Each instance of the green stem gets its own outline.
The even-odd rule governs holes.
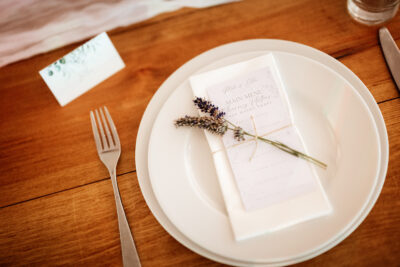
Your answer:
[[[299,151],[289,147],[286,145],[280,142],[271,140],[263,137],[257,136],[254,135],[245,131],[243,133],[248,136],[256,138],[259,140],[274,146],[279,149],[292,155],[301,158],[310,162],[320,167],[326,169],[328,165],[318,160]],[[232,126],[236,128],[237,126],[225,119],[226,122]],[[235,130],[231,128],[227,129],[233,130]]]

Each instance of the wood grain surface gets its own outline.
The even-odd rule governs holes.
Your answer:
[[[142,114],[154,93],[167,77],[188,60],[214,47],[234,41],[258,38],[284,39],[312,46],[336,58],[349,68],[364,82],[379,105],[387,126],[390,148],[390,161],[385,184],[377,203],[363,223],[346,239],[328,252],[298,265],[309,266],[394,266],[400,262],[400,98],[386,65],[379,46],[376,27],[366,27],[353,22],[346,12],[345,1],[313,1],[309,0],[289,1],[248,0],[204,9],[185,9],[162,15],[138,24],[112,31],[109,35],[126,64],[126,68],[64,107],[60,107],[40,77],[38,71],[82,43],[78,43],[0,68],[0,265],[18,266],[27,265],[94,265],[121,266],[121,259],[116,211],[108,172],[98,158],[90,126],[89,110],[107,105],[118,129],[122,145],[122,153],[117,170],[122,198],[143,266],[216,266],[221,265],[195,254],[174,240],[158,223],[146,205],[137,182],[134,151],[137,133]],[[400,17],[398,14],[387,26],[400,45]]]

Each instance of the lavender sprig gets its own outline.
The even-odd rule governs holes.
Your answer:
[[[325,169],[327,166],[326,164],[314,158],[294,149],[289,147],[281,142],[275,141],[259,136],[254,135],[245,131],[240,127],[234,124],[223,118],[225,112],[220,111],[218,107],[213,104],[209,101],[198,97],[196,97],[193,101],[197,108],[201,111],[210,115],[211,116],[199,116],[201,117],[186,116],[175,121],[175,126],[178,127],[187,126],[192,127],[196,127],[207,130],[212,133],[223,136],[228,130],[233,130],[234,139],[238,141],[244,141],[245,139],[244,135],[252,137],[269,144],[277,148],[294,156],[301,158],[317,165]],[[230,125],[234,128],[231,128],[227,125]]]

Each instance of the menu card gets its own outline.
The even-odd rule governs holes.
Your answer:
[[[228,132],[221,138],[206,132],[206,136],[210,146],[231,224],[237,240],[280,229],[294,224],[303,221],[330,213],[332,209],[316,174],[309,162],[299,159],[268,144],[247,136],[245,141],[239,142],[233,138],[232,132]],[[301,136],[293,123],[289,102],[272,53],[248,61],[242,62],[191,77],[190,82],[195,96],[203,97],[211,101],[226,113],[225,118],[232,123],[241,127],[247,132],[273,140],[281,142],[297,150],[306,152]]]

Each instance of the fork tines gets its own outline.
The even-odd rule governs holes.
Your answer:
[[[99,108],[99,110],[95,109],[94,112],[90,111],[91,122],[96,145],[98,152],[101,152],[115,149],[120,147],[120,143],[116,129],[116,128],[112,119],[106,106],[102,107],[104,108]]]

